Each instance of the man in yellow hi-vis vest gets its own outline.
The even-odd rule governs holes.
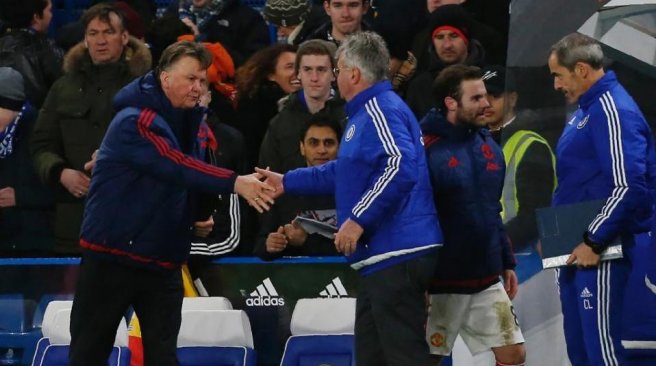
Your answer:
[[[506,165],[506,173],[501,201],[502,205],[502,218],[516,254],[537,243],[537,229],[535,209],[550,206],[552,194],[555,187],[555,158],[552,150],[548,143],[542,136],[535,132],[535,116],[529,111],[516,113],[515,108],[519,99],[512,82],[506,83],[506,75],[505,68],[501,66],[489,66],[484,69],[483,79],[488,93],[488,101],[490,106],[485,113],[486,122],[494,138],[502,147]]]

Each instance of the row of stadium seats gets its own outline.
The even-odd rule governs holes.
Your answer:
[[[256,365],[256,357],[250,323],[247,314],[242,310],[234,310],[228,299],[219,297],[184,298],[182,313],[182,320],[178,341],[178,358],[182,366],[228,365],[233,366]],[[299,299],[293,311],[290,329],[292,336],[288,339],[280,366],[302,366],[317,365],[354,366],[353,338],[355,315],[355,298],[315,298],[317,299]],[[67,364],[70,339],[70,313],[73,301],[54,300],[48,303],[42,318],[41,330],[33,333],[0,331],[0,349],[13,347],[24,351],[15,363],[8,362],[3,364],[31,364],[23,359],[30,357],[32,366],[63,366]],[[109,366],[130,365],[131,354],[128,345],[128,329],[124,319],[118,328],[113,351],[108,362]],[[11,343],[2,336],[11,334],[16,335]],[[3,308],[0,300],[0,314],[9,309]],[[22,334],[23,344],[16,343]],[[2,324],[19,327],[19,324]],[[25,343],[33,342],[31,348]]]

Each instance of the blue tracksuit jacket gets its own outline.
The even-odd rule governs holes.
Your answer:
[[[379,269],[420,255],[442,244],[442,236],[433,201],[419,125],[412,113],[402,100],[394,93],[388,81],[382,81],[361,92],[346,105],[348,121],[339,149],[337,159],[318,167],[296,169],[285,174],[283,183],[287,194],[335,194],[338,227],[349,218],[364,227],[364,233],[357,245],[356,251],[347,258],[353,267],[365,275]]]
[[[222,193],[232,193],[236,176],[234,172],[207,164],[201,160],[203,149],[199,132],[204,111],[199,108],[184,110],[174,108],[164,94],[152,72],[131,82],[115,96],[114,105],[119,112],[112,121],[100,147],[92,178],[81,231],[81,245],[89,254],[132,265],[174,269],[187,260],[190,250],[193,219],[189,189],[194,190]]]
[[[656,186],[656,160],[651,130],[635,102],[618,82],[613,72],[608,72],[579,98],[579,108],[567,123],[556,148],[558,186],[554,194],[553,206],[601,199],[607,202],[588,226],[589,237],[596,242],[607,243],[620,235],[623,240],[624,258],[610,261],[604,261],[596,268],[579,269],[573,266],[560,268],[559,277],[560,293],[569,358],[573,365],[655,365],[656,347],[643,340],[653,340],[656,335],[656,293],[648,288],[649,274],[653,278],[655,272],[644,264],[650,262],[653,269],[655,253],[646,233],[649,229],[654,207],[653,193]],[[648,357],[641,361],[635,357]]]
[[[621,234],[648,232],[654,203],[651,191],[656,187],[656,175],[653,140],[649,126],[634,101],[617,81],[613,71],[609,72],[579,98],[579,107],[567,124],[559,140],[556,151],[558,185],[553,198],[553,206],[602,199],[608,199],[598,215],[588,226],[590,238],[596,242],[608,242]]]

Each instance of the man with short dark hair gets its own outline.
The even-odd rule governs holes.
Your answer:
[[[334,256],[339,254],[336,250],[332,239],[317,233],[309,234],[294,220],[296,216],[300,216],[315,220],[331,225],[336,225],[335,199],[331,196],[283,196],[276,203],[273,209],[262,216],[259,235],[255,250],[255,254],[261,258],[267,260],[288,256]],[[299,140],[300,154],[304,158],[306,167],[318,166],[336,159],[342,133],[342,129],[338,122],[323,112],[314,116],[302,126]]]
[[[441,70],[451,65],[459,64],[472,65],[482,67],[485,61],[485,51],[479,41],[471,37],[470,29],[472,20],[467,11],[458,5],[443,5],[431,14],[428,21],[430,32],[423,35],[429,39],[424,39],[422,51],[427,49],[426,66],[422,65],[422,58],[418,59],[418,71],[408,83],[406,101],[419,120],[436,104],[431,92],[433,82]]]
[[[157,69],[137,79],[118,92],[113,106],[120,111],[112,121],[97,155],[79,243],[84,249],[71,317],[71,335],[70,364],[74,366],[105,365],[112,348],[117,326],[131,304],[140,321],[145,365],[177,366],[176,351],[177,337],[180,325],[183,290],[180,267],[189,257],[192,230],[194,193],[198,191],[217,193],[238,193],[259,211],[268,210],[273,201],[268,194],[269,187],[258,180],[256,175],[237,176],[234,172],[207,164],[199,160],[203,153],[198,132],[205,110],[197,105],[207,82],[206,70],[213,59],[202,45],[190,42],[179,42],[168,47],[163,53]]]
[[[326,13],[330,18],[330,21],[326,22],[310,32],[304,38],[297,41],[299,43],[302,41],[312,39],[320,39],[330,41],[338,45],[349,35],[364,30],[369,30],[369,26],[362,21],[370,6],[370,0],[323,0],[323,6]]]
[[[88,9],[82,16],[85,32],[84,40],[70,50],[66,56],[64,66],[66,74],[53,85],[39,114],[32,137],[30,146],[36,170],[42,181],[49,185],[55,194],[56,207],[55,222],[55,252],[68,255],[80,254],[79,241],[79,232],[84,206],[84,199],[88,191],[90,172],[85,169],[85,163],[91,160],[92,154],[99,147],[106,130],[115,112],[110,103],[116,92],[136,77],[142,75],[150,68],[151,62],[150,52],[142,42],[129,36],[124,26],[122,15],[112,5],[98,4]]]
[[[554,206],[601,200],[605,203],[582,234],[581,241],[573,250],[566,263],[577,265],[560,268],[558,277],[568,355],[573,365],[655,365],[656,359],[653,342],[656,337],[655,312],[656,278],[656,249],[648,236],[654,212],[654,191],[656,187],[656,157],[652,132],[640,109],[617,79],[613,71],[605,72],[603,66],[604,56],[600,43],[589,37],[576,32],[564,37],[551,47],[548,62],[556,90],[563,93],[568,104],[577,104],[578,108],[566,124],[556,149],[556,168],[558,183],[553,199]],[[599,261],[610,245],[617,238],[621,239],[623,258]]]
[[[521,366],[525,360],[524,340],[515,315],[511,301],[518,289],[513,252],[500,217],[500,196],[504,179],[504,158],[500,148],[493,140],[483,121],[484,113],[489,106],[480,68],[473,66],[453,65],[444,69],[435,80],[433,92],[440,109],[432,109],[421,122],[435,203],[444,235],[444,245],[440,251],[434,276],[429,289],[431,309],[426,328],[426,336],[433,354],[440,358],[450,354],[456,338],[459,334],[473,354],[492,350],[498,366]]]
[[[502,208],[501,216],[514,249],[517,252],[533,248],[537,244],[538,234],[535,209],[550,206],[555,183],[555,157],[549,144],[538,132],[537,118],[534,113],[528,110],[517,111],[518,94],[512,81],[506,82],[507,75],[505,66],[492,65],[484,68],[483,78],[487,92],[488,107],[482,119],[490,131],[493,138],[502,148],[506,165],[506,172],[501,200]]]
[[[52,5],[51,0],[0,0],[0,21],[7,30],[0,38],[0,66],[9,66],[20,72],[24,79],[27,98],[37,109],[41,107],[48,91],[53,84],[62,74],[62,67],[63,51],[56,46],[46,35],[52,18]]]
[[[292,169],[306,166],[304,158],[301,154],[297,143],[299,134],[308,121],[315,120],[314,116],[318,113],[325,115],[332,120],[337,121],[343,126],[345,116],[343,108],[344,100],[338,97],[336,91],[332,89],[332,84],[335,79],[333,74],[335,45],[327,41],[315,39],[304,42],[298,49],[296,54],[295,71],[301,83],[302,89],[289,95],[284,99],[281,111],[271,120],[260,149],[259,160],[259,166],[268,167],[272,170],[283,173]]]

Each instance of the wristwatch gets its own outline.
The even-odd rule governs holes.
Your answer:
[[[608,245],[601,243],[593,241],[589,236],[589,232],[585,231],[583,235],[583,241],[586,245],[590,247],[595,254],[600,255],[607,249]]]

